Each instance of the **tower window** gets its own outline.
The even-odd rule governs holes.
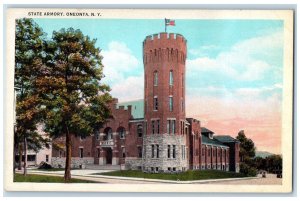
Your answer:
[[[154,110],[158,110],[158,99],[155,95],[154,100]]]
[[[183,113],[184,109],[184,103],[182,98],[181,100],[181,110]]]
[[[155,156],[154,151],[154,145],[151,145],[151,154],[152,152],[151,157],[154,158],[154,154]]]
[[[156,70],[154,73],[154,77],[153,75],[154,79],[154,86],[158,86],[158,73]]]
[[[157,120],[157,134],[161,133],[160,132],[160,120]]]
[[[152,125],[152,134],[155,134],[155,121],[153,120],[151,121]]]
[[[172,86],[173,84],[173,73],[172,69],[169,73],[169,85]]]
[[[175,134],[176,130],[176,120],[167,120],[167,133],[170,134]]]
[[[159,145],[157,143],[156,148],[156,157],[159,158]]]
[[[173,111],[173,98],[171,95],[169,98],[169,111]]]
[[[168,145],[167,157],[170,158],[171,156],[170,157],[171,153],[170,155],[171,147],[172,146]]]
[[[173,158],[176,158],[176,145],[173,145]]]

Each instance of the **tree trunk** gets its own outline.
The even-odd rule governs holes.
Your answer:
[[[66,155],[65,172],[64,179],[65,183],[69,183],[71,180],[71,156],[72,158],[71,151],[72,146],[71,139],[71,135],[68,130],[68,129],[67,127],[66,138]]]
[[[16,164],[16,157],[17,147],[16,146],[18,145],[14,144],[13,157],[13,174],[15,174]]]
[[[25,136],[24,138],[24,173],[23,173],[25,177],[27,174],[27,140]]]
[[[22,148],[21,144],[18,145],[19,157],[18,170],[21,170],[22,168]]]

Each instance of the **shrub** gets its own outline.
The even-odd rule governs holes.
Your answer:
[[[248,165],[244,163],[241,163],[240,166],[240,173],[241,173],[247,176],[256,176],[257,174],[257,169],[253,167],[251,167]]]

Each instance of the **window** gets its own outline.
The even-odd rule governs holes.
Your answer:
[[[183,113],[184,109],[184,103],[182,98],[181,100],[181,110]]]
[[[153,102],[153,104],[154,108],[153,108],[155,111],[158,110],[158,100],[157,96],[155,96]]]
[[[175,122],[177,121],[173,120],[171,121],[172,123],[172,134],[175,134],[176,130],[175,129]]]
[[[168,134],[175,134],[176,130],[176,126],[175,123],[176,125],[176,120],[167,120],[167,130]]]
[[[46,155],[46,162],[49,162],[49,155]]]
[[[154,77],[153,75],[154,79],[154,86],[158,86],[158,73],[156,70],[154,73]]]
[[[125,158],[126,156],[126,152],[124,151],[126,151],[124,146],[123,148],[122,146],[122,157]]]
[[[160,132],[160,120],[157,120],[157,134],[161,133]]]
[[[169,73],[169,85],[172,86],[173,84],[173,73],[172,69]]]
[[[138,125],[137,128],[138,137],[142,137],[143,135],[143,129],[142,125]]]
[[[169,111],[173,111],[173,98],[171,95],[169,98]]]
[[[173,145],[173,158],[176,158],[176,145]]]
[[[79,148],[79,157],[82,158],[83,158],[83,148]]]
[[[205,148],[202,148],[202,156],[206,155],[205,154]]]
[[[156,172],[160,171],[159,170],[158,166],[157,168],[156,166]]]
[[[156,145],[156,157],[159,158],[159,145]]]
[[[213,149],[213,157],[217,156],[216,155],[216,151],[217,150]]]
[[[176,167],[173,167],[173,171],[176,171]]]
[[[171,156],[170,157],[171,153],[170,155],[171,150],[171,146],[169,145],[168,145],[167,156],[169,159]]]
[[[152,151],[151,157],[154,158],[154,154],[155,156],[154,151],[154,145],[151,145],[151,153]]]
[[[208,157],[212,156],[211,155],[211,149],[209,147],[208,153]]]
[[[152,125],[152,134],[155,134],[155,121],[153,120],[151,121]]]
[[[80,135],[80,140],[83,140],[87,137],[85,135]]]
[[[136,147],[138,148],[138,158],[142,158],[142,147],[140,146]]]
[[[104,132],[105,136],[104,134],[104,140],[111,140],[112,138],[112,129],[110,127],[106,127],[108,128],[105,128]]]
[[[118,129],[118,133],[120,137],[120,139],[125,139],[125,132],[126,134],[125,128],[121,127],[119,128]]]

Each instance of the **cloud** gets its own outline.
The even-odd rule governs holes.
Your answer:
[[[144,77],[142,76],[131,76],[127,78],[126,78],[121,82],[117,83],[114,85],[113,85],[111,93],[113,96],[118,98],[120,102],[128,101],[132,100],[141,99],[145,96],[143,96],[144,86]]]
[[[192,78],[199,74],[203,73],[212,72],[218,75],[219,79],[229,79],[251,81],[260,80],[264,78],[269,71],[280,71],[282,64],[282,56],[283,38],[281,32],[277,32],[268,35],[256,37],[241,41],[235,44],[227,51],[220,52],[215,58],[204,56],[193,59],[187,60],[187,76]],[[199,53],[203,50],[199,49]],[[196,52],[196,49],[191,52]]]
[[[102,51],[103,58],[104,72],[105,77],[103,80],[103,82],[111,86],[111,92],[112,96],[117,98],[121,101],[125,101],[143,98],[143,87],[144,83],[143,76],[142,72],[136,73],[140,66],[140,63],[129,48],[127,47],[125,43],[120,42],[116,41],[111,41],[108,46],[108,49]]]
[[[124,79],[124,74],[127,73],[134,71],[138,68],[139,64],[139,62],[137,58],[132,54],[131,50],[127,47],[125,43],[115,41],[111,41],[108,46],[108,50],[106,50],[102,51],[103,59],[104,71],[103,71],[105,76],[104,81],[110,84],[113,84],[118,82],[122,82]]]

